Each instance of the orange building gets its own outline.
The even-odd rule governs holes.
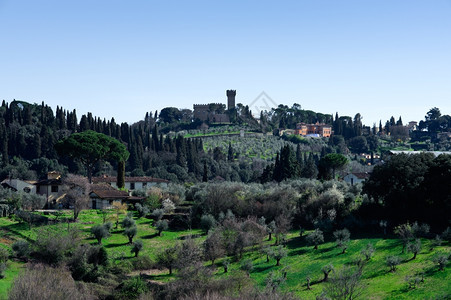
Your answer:
[[[332,133],[332,127],[329,125],[323,123],[309,124],[301,123],[297,123],[296,126],[295,134],[306,136],[326,137],[330,137]]]

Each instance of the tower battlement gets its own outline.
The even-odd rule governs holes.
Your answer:
[[[227,98],[228,110],[235,108],[235,102],[236,90],[227,90],[226,92]]]

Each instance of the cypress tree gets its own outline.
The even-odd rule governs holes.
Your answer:
[[[208,170],[206,161],[204,161],[203,171],[203,175],[202,180],[203,182],[207,182],[208,180]]]
[[[120,189],[125,187],[125,162],[123,161],[119,161],[118,163],[117,180],[117,187]]]
[[[231,142],[229,142],[228,153],[228,161],[234,161],[234,152],[232,147]]]

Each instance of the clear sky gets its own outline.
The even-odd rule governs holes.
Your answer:
[[[184,1],[46,0],[0,0],[0,98],[10,102],[15,99],[38,103],[44,102],[54,108],[58,105],[70,110],[76,109],[79,117],[89,111],[102,118],[131,123],[143,119],[146,111],[160,110],[164,107],[192,108],[193,103],[226,102],[225,89],[236,89],[238,103],[249,104],[263,91],[277,104],[291,105],[296,102],[303,108],[325,113],[354,116],[358,111],[363,117],[363,122],[368,125],[394,117],[402,116],[404,122],[423,119],[430,107],[439,107],[443,114],[451,114],[451,0],[377,0],[217,1]]]

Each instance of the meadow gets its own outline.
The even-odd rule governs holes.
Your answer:
[[[323,274],[320,268],[331,263],[338,272],[343,266],[351,266],[362,250],[370,242],[375,248],[374,255],[363,268],[360,299],[449,299],[451,295],[451,274],[449,270],[440,271],[432,259],[438,253],[451,253],[451,248],[448,241],[439,246],[432,247],[432,240],[422,238],[422,249],[414,260],[411,253],[402,253],[402,243],[396,237],[362,233],[351,235],[351,240],[346,253],[342,254],[342,250],[337,247],[330,237],[316,250],[306,243],[305,234],[301,238],[298,231],[290,231],[286,238],[287,256],[281,259],[280,266],[276,266],[276,262],[273,258],[268,262],[257,246],[249,248],[242,258],[252,260],[253,269],[249,272],[250,278],[256,286],[265,289],[266,279],[271,273],[282,276],[286,271],[286,280],[278,287],[283,291],[290,292],[302,299],[315,299],[323,290],[327,283],[322,282]],[[174,231],[164,231],[160,237],[153,225],[153,220],[135,217],[139,232],[135,238],[143,241],[144,247],[138,256],[147,256],[154,260],[158,252],[177,243],[188,236],[193,236],[198,243],[202,243],[206,237],[199,229]],[[0,231],[1,235],[0,246],[9,249],[14,242],[21,239],[31,241],[35,240],[39,227],[29,228],[27,224],[6,218],[0,218]],[[119,225],[119,229],[113,229],[110,237],[101,241],[113,264],[129,264],[134,259],[127,237],[123,235],[123,230]],[[102,223],[103,219],[99,211],[85,210],[80,214],[78,222],[46,225],[49,229],[57,231],[67,230],[67,226],[75,226],[81,230],[84,243],[97,244],[90,231],[92,226]],[[7,290],[24,265],[21,261],[10,260],[4,278],[0,280],[0,299],[7,298]],[[228,273],[224,273],[220,260],[215,261],[215,277],[220,278],[240,271],[241,262],[231,259]],[[166,282],[174,279],[176,275],[169,276],[167,270],[153,270],[147,278],[153,281]],[[402,260],[396,271],[392,273],[386,265],[386,256],[399,255]],[[416,278],[422,278],[414,288],[408,284]],[[270,242],[265,238],[264,244],[274,245],[274,237]],[[311,289],[307,289],[307,277],[311,278]],[[205,266],[211,266],[211,262],[205,262]],[[66,216],[70,217],[70,211],[66,211]]]

